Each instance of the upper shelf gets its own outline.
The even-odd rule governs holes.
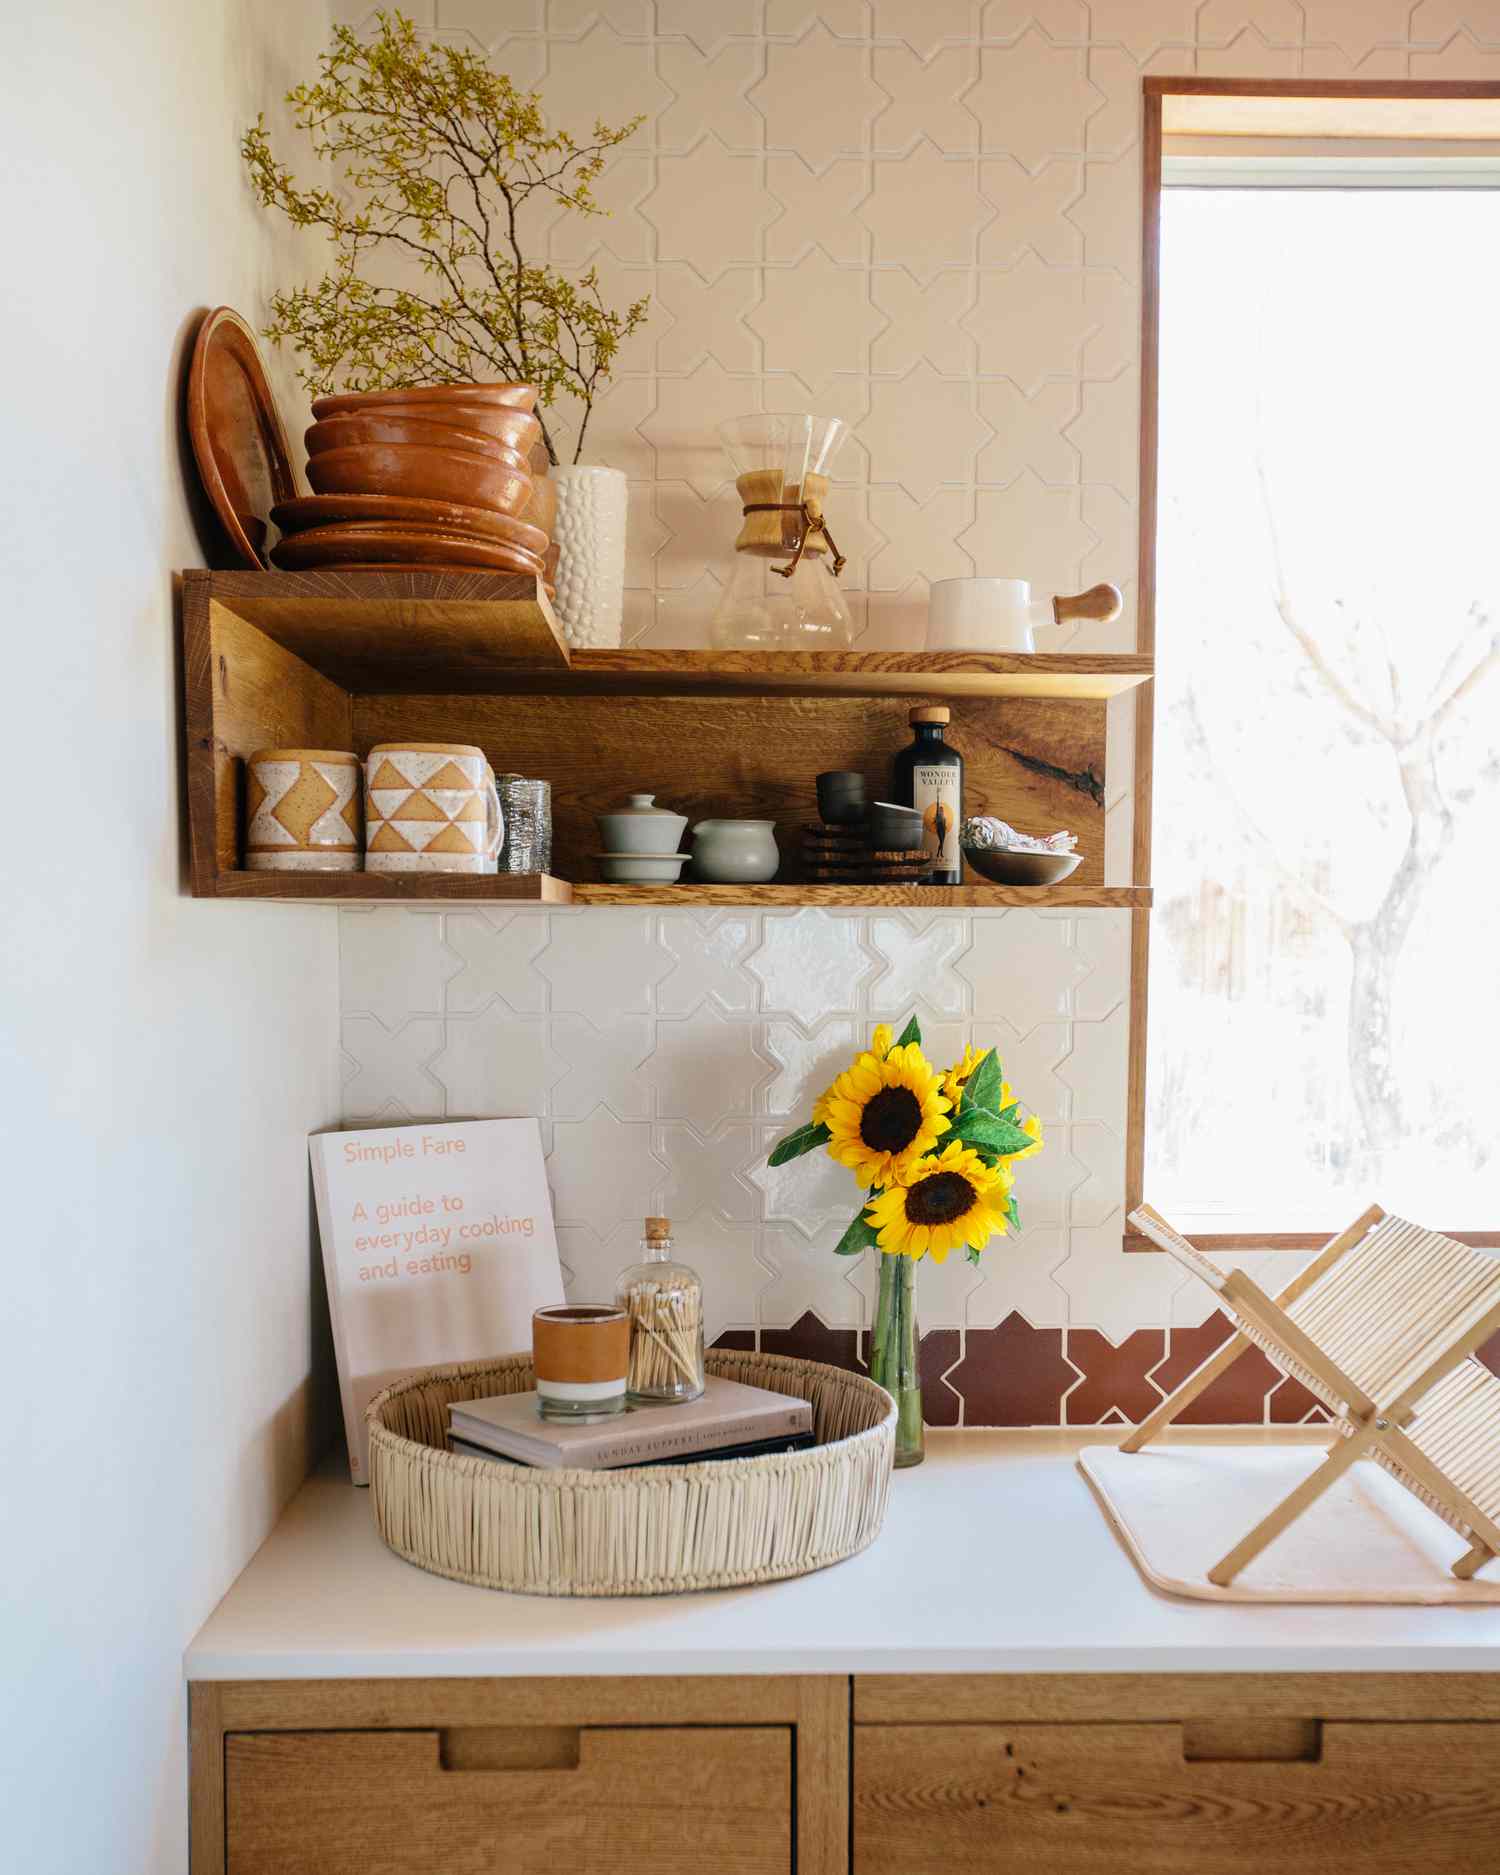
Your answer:
[[[394,569],[318,573],[240,572],[187,573],[186,581],[206,581],[210,601],[254,626],[335,683],[357,692],[472,694],[507,693],[661,695],[903,695],[1107,699],[1145,682],[1152,674],[1152,658],[1136,654],[1005,654],[898,652],[793,652],[622,650],[569,652],[549,603],[536,581],[511,575]]]

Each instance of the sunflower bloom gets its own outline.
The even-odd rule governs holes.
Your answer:
[[[883,1062],[890,1051],[893,1040],[893,1030],[889,1024],[877,1024],[872,1034],[869,1052],[879,1062]],[[834,1088],[830,1087],[815,1101],[812,1111],[812,1124],[828,1124],[828,1104],[834,1093]]]
[[[874,1199],[865,1212],[883,1253],[910,1256],[914,1261],[929,1255],[940,1264],[951,1250],[964,1245],[981,1251],[993,1235],[1006,1232],[1004,1209],[1014,1179],[1003,1166],[988,1167],[974,1150],[954,1140],[938,1155],[905,1166],[897,1181]]]
[[[1032,1114],[1020,1122],[1021,1128],[1034,1143],[1020,1151],[1006,1156],[1005,1163],[1009,1164],[1031,1157],[1043,1148],[1042,1124],[1038,1116]]]
[[[949,1069],[943,1077],[942,1091],[956,1109],[965,1086],[976,1069],[991,1051],[987,1049],[975,1050],[970,1044],[966,1044],[962,1058]]]
[[[905,1167],[932,1149],[949,1126],[950,1103],[941,1093],[937,1074],[915,1043],[889,1047],[883,1056],[866,1051],[829,1088],[814,1110],[830,1129],[829,1155],[852,1170],[866,1186],[886,1186]]]

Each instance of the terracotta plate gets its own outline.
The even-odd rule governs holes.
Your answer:
[[[187,414],[192,446],[202,484],[239,557],[250,567],[264,567],[263,549],[273,504],[292,500],[298,493],[287,440],[250,327],[231,309],[222,306],[207,314],[197,335],[188,377]]]
[[[538,557],[547,553],[549,536],[541,529],[491,509],[470,507],[454,503],[397,496],[352,494],[305,496],[276,506],[271,517],[283,535],[298,535],[309,529],[326,529],[341,523],[466,535],[521,549]]]
[[[542,573],[542,560],[522,549],[468,534],[358,525],[340,525],[284,537],[271,552],[275,565],[285,570],[305,570],[322,566],[375,564],[482,568],[538,576]]]
[[[340,414],[348,414],[389,406],[440,406],[469,402],[482,405],[486,404],[530,412],[535,407],[536,387],[518,382],[481,384],[456,382],[449,384],[370,392],[349,392],[322,396],[312,403],[313,417],[320,419]]]

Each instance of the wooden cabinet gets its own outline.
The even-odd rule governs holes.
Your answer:
[[[306,1732],[229,1734],[224,1759],[228,1875],[501,1875],[530,1867],[570,1875],[698,1875],[707,1867],[732,1875],[787,1875],[791,1865],[793,1733],[791,1727],[497,1727],[410,1731]]]
[[[1338,1875],[1487,1875],[1493,1868],[1500,1811],[1500,1699],[1470,1681],[1356,1675],[1345,1678],[1173,1676],[1046,1682],[1004,1679],[857,1683],[853,1755],[853,1872],[861,1875],[1113,1875],[1126,1870],[1161,1875],[1300,1875],[1323,1868]]]

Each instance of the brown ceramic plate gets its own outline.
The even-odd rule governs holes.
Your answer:
[[[521,383],[495,383],[487,384],[453,383],[441,385],[363,392],[349,392],[324,396],[314,401],[311,412],[317,419],[396,405],[413,407],[470,403],[481,406],[502,407],[529,412],[535,408],[536,387]]]
[[[310,529],[326,529],[341,523],[468,535],[523,550],[539,558],[547,552],[550,539],[543,531],[521,520],[486,509],[451,503],[382,495],[318,495],[301,497],[273,508],[271,517],[283,535],[298,535]]]
[[[284,570],[306,570],[322,566],[379,564],[421,566],[462,566],[541,576],[542,560],[522,549],[468,534],[345,524],[286,537],[271,551],[274,564]]]
[[[540,431],[535,419],[520,411],[499,412],[497,424],[485,430],[467,428],[430,417],[416,417],[403,412],[381,411],[337,416],[317,421],[306,430],[304,440],[310,454],[334,448],[370,444],[418,444],[431,447],[466,450],[530,473],[529,456],[532,442]]]
[[[1046,853],[962,846],[963,857],[973,869],[994,883],[1013,886],[1038,887],[1058,883],[1072,873],[1081,861],[1082,855],[1077,853]]]
[[[322,451],[309,458],[307,474],[317,494],[390,494],[487,508],[518,517],[531,500],[533,482],[527,471],[468,452],[404,444],[372,444]]]
[[[203,487],[239,558],[251,568],[265,565],[261,552],[272,504],[293,500],[298,492],[287,440],[250,327],[230,307],[218,307],[206,315],[198,331],[188,376],[187,415],[192,447]]]

